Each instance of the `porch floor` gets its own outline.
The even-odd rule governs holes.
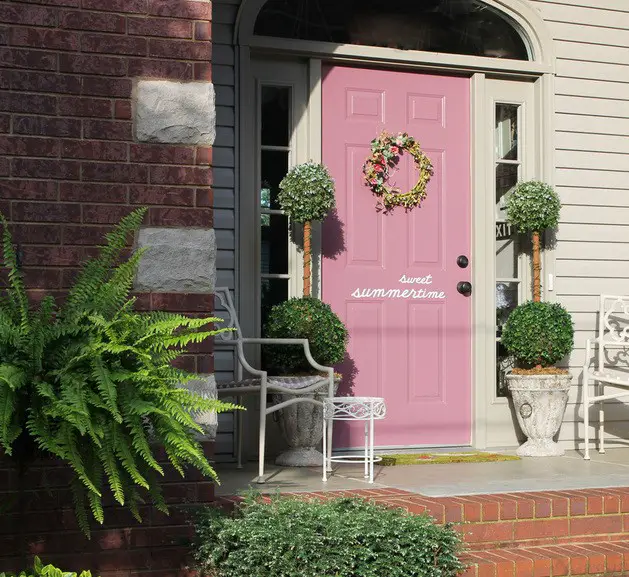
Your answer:
[[[269,463],[266,469],[267,481],[264,485],[255,483],[257,463],[248,463],[240,471],[233,464],[218,463],[216,467],[221,484],[216,487],[216,495],[239,495],[250,487],[265,493],[290,492],[347,491],[374,488],[394,488],[433,497],[440,497],[495,493],[504,493],[622,487],[629,487],[629,448],[609,448],[604,455],[591,450],[591,461],[584,461],[581,452],[569,451],[562,457],[540,458],[524,458],[518,461],[475,463],[427,464],[406,466],[376,467],[374,483],[370,485],[362,476],[363,466],[347,464],[335,464],[334,472],[326,484],[321,481],[321,468],[282,468]]]

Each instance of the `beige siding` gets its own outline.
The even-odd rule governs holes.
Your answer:
[[[594,336],[597,317],[598,297],[600,293],[629,294],[629,137],[629,0],[534,0],[534,4],[540,11],[554,39],[557,58],[555,143],[556,147],[556,184],[564,205],[558,238],[555,289],[557,297],[574,315],[576,347],[568,363],[575,378],[560,438],[568,444],[583,438],[581,375],[581,367],[585,359],[585,340]],[[606,416],[612,436],[628,437],[629,433],[629,407],[615,402]],[[595,421],[597,416],[591,409],[591,416]]]

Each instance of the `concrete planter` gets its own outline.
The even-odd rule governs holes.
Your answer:
[[[565,452],[553,439],[561,425],[566,407],[572,375],[515,375],[511,374],[506,377],[509,390],[511,391],[518,422],[528,440],[516,450],[519,456],[539,457],[554,456],[562,456]]]
[[[278,411],[278,422],[282,435],[289,447],[276,458],[275,464],[281,466],[299,467],[322,466],[323,457],[318,448],[322,440],[323,422],[323,414],[321,406],[310,403],[296,403]],[[310,386],[324,377],[318,376],[306,376],[300,377],[288,376],[286,377],[269,377],[269,381],[281,382],[282,386],[298,389]],[[321,392],[314,392],[307,395],[298,395],[317,399],[321,401],[327,393],[327,381],[321,386]],[[273,393],[272,398],[274,403],[284,402],[297,396],[287,393]],[[335,379],[335,393],[341,379]]]

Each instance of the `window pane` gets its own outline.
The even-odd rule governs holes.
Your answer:
[[[400,0],[389,6],[375,0],[269,0],[262,9],[256,22],[254,32],[259,35],[361,45],[380,46],[393,48],[485,56],[489,57],[528,60],[528,51],[522,38],[511,22],[482,2],[475,0]]]
[[[261,274],[288,274],[288,218],[283,215],[279,215],[261,214]]]
[[[497,104],[496,109],[495,138],[496,150],[496,158],[506,160],[518,160],[518,105],[506,104]]]
[[[501,279],[518,278],[519,237],[510,224],[506,223],[496,223],[496,277]]]
[[[279,184],[286,174],[288,170],[288,152],[282,151],[270,151],[261,151],[261,187],[260,200],[262,208],[269,208],[278,209],[277,196],[279,189]]]
[[[498,164],[496,167],[496,220],[506,220],[506,202],[509,192],[514,188],[518,181],[519,166],[512,164]]]
[[[262,327],[264,327],[267,321],[270,310],[275,305],[288,300],[288,279],[261,279],[261,315]]]
[[[519,283],[513,282],[506,283],[498,282],[496,286],[496,316],[497,336],[500,336],[502,328],[512,310],[518,305]]]
[[[272,146],[288,146],[290,137],[289,130],[290,87],[279,87],[263,86],[261,90],[261,144]]]

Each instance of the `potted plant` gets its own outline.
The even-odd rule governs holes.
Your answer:
[[[541,235],[545,230],[557,228],[561,204],[557,194],[549,185],[536,181],[520,183],[514,190],[507,202],[507,219],[520,233],[532,233],[533,255],[533,300],[516,307],[509,316],[502,332],[502,343],[515,361],[516,366],[506,378],[512,396],[518,422],[528,439],[516,452],[521,456],[560,456],[565,452],[554,440],[563,419],[572,377],[567,370],[557,368],[555,364],[571,352],[574,338],[574,330],[571,316],[559,303],[541,302]]]
[[[167,473],[155,450],[164,451],[175,470],[184,476],[185,468],[192,467],[214,480],[216,476],[197,437],[205,432],[194,418],[203,412],[229,410],[235,406],[203,397],[182,386],[196,377],[170,364],[185,351],[185,347],[224,330],[211,330],[216,318],[193,318],[158,311],[143,313],[134,311],[134,299],[130,295],[142,251],[137,251],[128,259],[122,259],[130,237],[139,227],[146,211],[140,208],[123,219],[108,236],[98,256],[86,263],[62,305],[48,295],[37,305],[29,300],[7,223],[0,214],[3,236],[2,251],[9,282],[0,299],[0,452],[13,459],[20,476],[37,461],[50,457],[62,462],[71,473],[71,485],[78,525],[89,536],[92,520],[102,525],[105,513],[103,505],[111,499],[130,510],[140,521],[140,505],[147,498],[159,511],[168,511],[158,480]]]
[[[312,221],[322,221],[335,204],[334,183],[325,166],[310,162],[293,167],[281,182],[277,201],[293,223],[303,224],[303,297],[291,299],[272,308],[263,335],[270,338],[305,338],[309,340],[313,358],[322,365],[331,366],[342,361],[346,353],[347,331],[342,322],[327,304],[311,296],[311,239]],[[275,463],[282,466],[313,466],[322,464],[322,454],[316,449],[322,438],[322,408],[314,403],[295,403],[278,411],[278,422],[289,449],[278,456]],[[268,381],[280,381],[283,386],[297,389],[315,385],[322,375],[312,374],[312,368],[307,362],[301,347],[281,346],[270,346],[265,348],[265,358],[271,375]],[[279,403],[290,398],[288,394],[275,393],[274,400]],[[316,391],[309,396],[318,396]]]

